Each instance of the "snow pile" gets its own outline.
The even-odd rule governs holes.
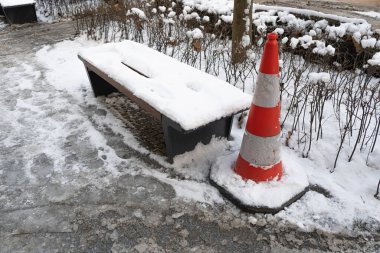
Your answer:
[[[323,83],[327,83],[330,82],[330,74],[325,72],[318,73],[314,73],[314,72],[309,74],[309,80],[311,84]]]
[[[238,89],[219,79],[187,65],[136,42],[129,41],[125,41],[120,43],[111,43],[85,50],[80,53],[80,56],[105,73],[133,93],[136,97],[140,98],[157,110],[179,124],[185,130],[195,129],[206,124],[250,107],[251,97]],[[201,34],[199,29],[195,29],[191,35],[199,38]],[[132,69],[136,70],[149,78],[144,77]]]
[[[380,66],[380,52],[377,53],[372,57],[373,58],[368,60],[368,64],[372,65],[373,66]]]

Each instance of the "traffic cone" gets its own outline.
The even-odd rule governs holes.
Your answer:
[[[257,182],[268,181],[275,179],[280,180],[283,172],[280,154],[280,137],[281,133],[280,120],[280,96],[279,73],[279,60],[277,34],[271,32],[265,45],[253,99],[249,114],[240,152],[235,165],[235,172],[241,176],[244,180],[253,180]]]
[[[254,95],[240,151],[236,151],[218,157],[211,167],[209,178],[212,185],[218,189],[220,193],[241,209],[248,212],[255,213],[259,212],[275,214],[299,199],[309,190],[308,178],[301,165],[297,164],[294,159],[286,157],[284,161],[284,173],[280,153],[280,98],[279,75],[279,63],[277,35],[272,33],[268,37],[264,50]],[[266,182],[275,179],[279,181]],[[262,183],[252,183],[251,180]]]

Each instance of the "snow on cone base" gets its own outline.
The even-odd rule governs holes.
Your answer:
[[[284,163],[281,181],[276,180],[257,183],[251,180],[245,180],[240,176],[234,172],[234,168],[239,152],[237,151],[234,153],[218,158],[211,168],[210,177],[210,182],[226,197],[232,202],[244,211],[251,212],[276,213],[282,210],[302,197],[307,190],[309,185],[307,176],[306,175],[301,168],[297,168],[293,166],[288,167]]]

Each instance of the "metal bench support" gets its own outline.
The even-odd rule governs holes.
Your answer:
[[[94,72],[90,70],[87,67],[87,72],[95,97],[101,96],[105,96],[115,92],[118,92],[118,90],[101,77]]]

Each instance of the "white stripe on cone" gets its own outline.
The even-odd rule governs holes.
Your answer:
[[[261,73],[259,73],[254,94],[253,103],[258,106],[263,107],[269,108],[276,107],[278,104],[280,99],[280,95],[279,78],[277,75],[272,75]]]
[[[281,160],[280,155],[280,139],[281,133],[275,136],[271,137],[261,137],[251,134],[246,130],[243,140],[240,152],[241,157],[251,164],[258,166],[262,166],[263,168],[267,167],[276,164]]]

